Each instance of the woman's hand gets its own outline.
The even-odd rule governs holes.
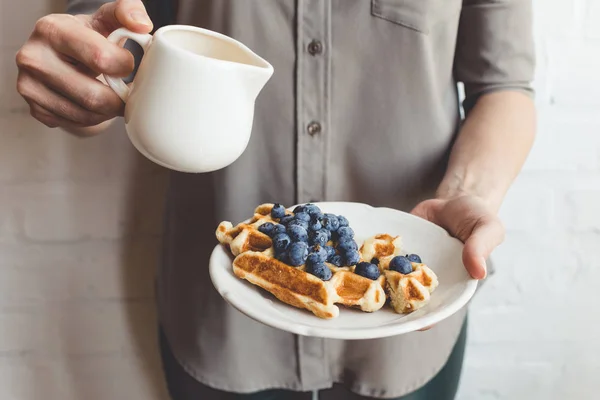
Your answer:
[[[421,202],[413,209],[412,213],[444,228],[453,236],[465,243],[463,254],[463,263],[472,277],[476,279],[484,279],[487,273],[486,260],[492,252],[504,240],[504,227],[498,218],[481,198],[471,195],[462,195],[457,197],[448,199],[432,199]]]
[[[29,39],[17,53],[16,60],[19,71],[17,83],[17,89],[30,106],[31,115],[49,127],[61,127],[72,130],[81,127],[95,126],[123,113],[124,105],[122,101],[113,90],[96,78],[103,73],[118,76],[126,76],[134,70],[134,60],[130,52],[110,42],[105,37],[121,26],[139,33],[147,33],[151,31],[152,25],[141,0],[118,0],[103,6],[93,15],[80,15],[54,14],[43,17],[37,22]]]

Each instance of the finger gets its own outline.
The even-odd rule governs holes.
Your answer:
[[[492,252],[504,239],[504,228],[498,217],[482,217],[475,226],[470,236],[465,243],[463,251],[463,262],[467,270],[474,279],[482,279],[486,277],[487,273],[487,269],[486,260]]]
[[[48,44],[56,51],[82,63],[95,72],[124,77],[130,74],[134,68],[134,58],[130,52],[115,44],[110,42],[101,34],[83,25],[77,18],[67,15],[50,15],[40,19],[36,24],[33,36]]]
[[[428,331],[429,330],[435,326],[436,325],[432,325],[428,326],[418,330],[420,332]]]
[[[30,108],[30,113],[32,117],[33,117],[45,125],[50,128],[55,128],[59,126],[60,122],[58,117],[42,107],[35,103],[28,101]]]
[[[411,212],[411,214],[415,215],[434,223],[439,224],[435,217],[440,208],[443,204],[443,200],[437,199],[430,199],[422,202],[415,206]]]
[[[52,49],[42,46],[30,45],[24,47],[17,56],[17,64],[19,64],[23,79],[22,83],[26,84],[23,88],[29,96],[34,97],[37,93],[31,91],[31,87],[27,83],[34,77],[60,95],[69,99],[80,107],[95,113],[111,117],[122,115],[124,106],[123,102],[114,91],[97,79],[80,72],[77,68],[61,59]]]
[[[115,2],[107,3],[98,9],[96,13],[92,16],[90,23],[91,27],[95,30],[106,36],[119,27],[124,27],[132,31],[139,33],[148,33],[153,29],[153,24],[147,13],[144,5],[141,0],[118,0]]]
[[[30,105],[35,104],[41,107],[61,120],[80,126],[94,126],[112,117],[95,113],[85,109],[74,103],[68,99],[53,91],[25,71],[20,71],[18,78],[18,91],[26,100]]]
[[[82,132],[79,125],[66,120],[59,117],[35,103],[30,103],[30,112],[33,117],[47,126],[51,128],[55,128],[59,127],[65,129],[69,133],[75,136],[82,137],[86,137],[93,136],[102,131],[101,130],[95,131],[88,131]]]

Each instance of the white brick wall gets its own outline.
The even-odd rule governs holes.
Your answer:
[[[45,128],[32,120],[15,90],[14,54],[39,16],[60,9],[62,2],[54,0],[3,1],[0,74],[0,176],[0,398],[8,400],[120,400],[165,400],[158,364],[153,293],[153,270],[158,251],[164,172],[137,156],[118,125],[110,134],[84,141]],[[524,170],[511,190],[501,211],[508,230],[507,240],[494,255],[498,273],[478,295],[472,306],[469,345],[459,400],[595,399],[600,371],[600,320],[590,306],[599,304],[598,294],[591,286],[600,281],[600,83],[600,0],[535,0],[535,11],[539,69],[536,76],[539,112],[539,135]]]
[[[160,372],[159,356],[156,347],[156,323],[153,281],[160,240],[160,228],[165,172],[139,157],[128,141],[120,124],[108,134],[89,140],[81,140],[43,126],[30,118],[26,105],[14,90],[16,81],[15,53],[27,37],[36,19],[45,14],[63,9],[65,2],[54,0],[29,0],[25,1],[2,1],[1,25],[0,83],[3,89],[0,99],[0,400],[165,400],[167,396]]]
[[[600,281],[600,77],[600,0],[535,0],[536,37],[538,50],[538,69],[535,82],[539,115],[539,130],[535,145],[522,173],[509,193],[500,213],[507,227],[507,239],[494,255],[498,272],[477,297],[472,306],[469,345],[459,400],[598,399],[600,361],[597,356],[600,352],[600,320],[591,308],[600,304],[598,292],[590,287]]]

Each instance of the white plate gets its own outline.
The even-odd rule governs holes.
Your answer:
[[[301,335],[340,339],[368,339],[386,337],[415,331],[444,320],[465,306],[476,291],[477,282],[469,276],[462,263],[462,243],[451,237],[440,227],[413,215],[389,208],[376,208],[359,203],[335,202],[315,203],[325,212],[346,216],[356,235],[356,240],[360,247],[363,240],[376,234],[383,233],[403,236],[403,251],[420,255],[422,259],[439,277],[439,286],[432,294],[429,304],[413,313],[403,315],[394,313],[388,303],[378,312],[368,313],[340,306],[339,317],[328,320],[320,319],[307,310],[295,308],[280,301],[266,291],[235,276],[232,269],[233,258],[223,246],[217,244],[211,256],[209,269],[211,278],[216,289],[227,302],[249,317],[266,325]]]

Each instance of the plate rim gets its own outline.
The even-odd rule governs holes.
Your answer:
[[[473,278],[467,279],[465,290],[452,302],[435,311],[424,315],[418,319],[398,324],[394,323],[382,326],[359,328],[329,328],[309,326],[302,324],[294,324],[273,316],[268,313],[260,313],[256,307],[249,307],[247,302],[235,300],[235,294],[231,295],[231,291],[223,290],[217,282],[221,281],[221,274],[231,275],[227,269],[218,270],[215,258],[220,257],[219,252],[224,253],[226,257],[231,258],[224,246],[219,243],[214,247],[209,260],[209,274],[213,285],[221,297],[230,305],[243,314],[256,321],[271,327],[302,336],[307,336],[345,340],[358,340],[382,338],[414,332],[445,320],[466,306],[477,290],[479,281]],[[443,228],[427,220],[406,212],[388,207],[375,207],[364,203],[335,201],[337,202],[314,202],[317,206],[321,205],[349,204],[367,207],[373,209],[382,209],[401,214],[419,220],[419,223],[425,223],[441,231],[449,238],[457,241],[463,246],[462,242],[452,236]],[[236,275],[229,278],[240,280]],[[274,297],[271,301],[280,301]],[[265,290],[260,287],[256,290]],[[287,208],[289,209],[295,207],[295,205]]]

